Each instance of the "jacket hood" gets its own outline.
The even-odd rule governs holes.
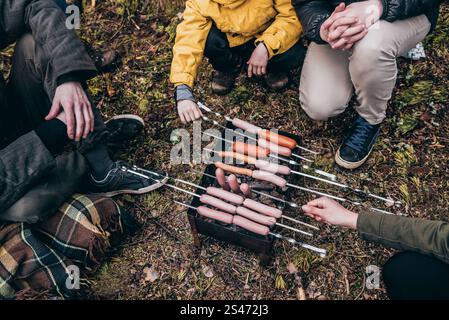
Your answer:
[[[231,8],[235,8],[243,4],[247,0],[212,0],[212,1],[221,5],[233,9]]]

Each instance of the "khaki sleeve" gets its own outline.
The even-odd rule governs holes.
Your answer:
[[[176,86],[181,84],[185,84],[192,88],[200,65],[204,55],[204,50],[207,38],[213,22],[208,18],[200,13],[200,9],[195,0],[190,0],[186,2],[186,8],[183,14],[183,21],[179,24],[177,28],[175,44],[173,48],[173,58],[171,66],[170,81]]]
[[[365,240],[375,242],[385,246],[403,250],[412,251],[428,255],[433,256],[449,264],[449,224],[441,221],[431,221],[422,219],[375,213],[363,213],[359,215],[357,223],[357,229],[361,237]]]
[[[273,22],[263,33],[261,36],[256,39],[256,44],[263,41],[269,52],[270,58],[275,55],[284,53],[285,52],[296,44],[300,37],[302,31],[302,27],[298,19],[295,11],[290,0],[275,0],[274,3],[275,8],[278,13]]]

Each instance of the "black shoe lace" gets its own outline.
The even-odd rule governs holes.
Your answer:
[[[372,126],[361,118],[358,118],[355,123],[351,133],[346,142],[346,145],[350,146],[354,150],[359,152],[362,151],[366,143],[366,140],[370,133],[372,129]]]

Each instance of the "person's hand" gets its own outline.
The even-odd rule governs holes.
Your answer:
[[[333,13],[332,16],[323,23],[322,28],[328,31],[328,41],[334,49],[341,49],[346,50],[353,46],[353,44],[363,38],[367,33],[369,28],[379,20],[383,12],[383,6],[381,0],[369,0],[365,1],[352,3],[343,10],[340,9],[341,4],[337,7],[339,10]],[[355,19],[356,20],[351,23],[351,19]]]
[[[80,83],[76,82],[67,82],[57,87],[55,93],[49,114],[45,118],[45,120],[49,120],[59,117],[63,108],[65,115],[65,123],[67,127],[67,134],[70,139],[74,139],[76,141],[80,141],[81,137],[87,138],[88,134],[94,130],[94,116],[90,102],[85,92]]]
[[[332,24],[333,18],[336,14],[344,11],[346,7],[345,3],[341,2],[334,10],[334,11],[328,19],[323,22],[320,28],[320,36],[322,40],[329,43],[330,42],[329,37],[329,32],[330,32],[329,28]]]
[[[350,26],[337,27],[334,31],[329,32],[329,43],[331,47],[335,50],[341,50],[345,51],[351,49],[355,43],[363,38],[368,32],[368,30],[364,24],[356,22],[356,23]]]
[[[269,54],[267,49],[263,43],[259,43],[255,49],[254,50],[248,62],[247,61],[248,67],[248,77],[252,78],[252,75],[261,76],[266,74],[266,71],[268,63],[269,58]]]
[[[311,201],[302,207],[304,214],[318,221],[333,225],[347,227],[352,229],[356,229],[358,214],[350,211],[345,208],[335,201],[326,197],[322,197]]]
[[[182,100],[177,102],[177,107],[179,116],[183,124],[191,121],[194,121],[202,117],[202,113],[200,109],[196,103],[190,100]]]
[[[383,6],[381,0],[366,0],[368,1],[354,2],[352,3],[345,8],[345,10],[334,15],[329,23],[330,23],[329,28],[332,30],[339,26],[341,23],[339,20],[350,17],[354,17],[358,19],[359,22],[364,24],[368,28],[374,24],[379,20],[383,13]]]

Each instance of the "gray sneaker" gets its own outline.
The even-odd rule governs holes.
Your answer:
[[[135,167],[131,167],[121,161],[116,161],[103,180],[97,180],[92,176],[90,176],[90,192],[106,197],[111,197],[123,194],[144,194],[160,188],[167,182],[168,178],[165,173],[154,170],[145,170]],[[154,172],[156,174],[151,174],[150,172]]]

